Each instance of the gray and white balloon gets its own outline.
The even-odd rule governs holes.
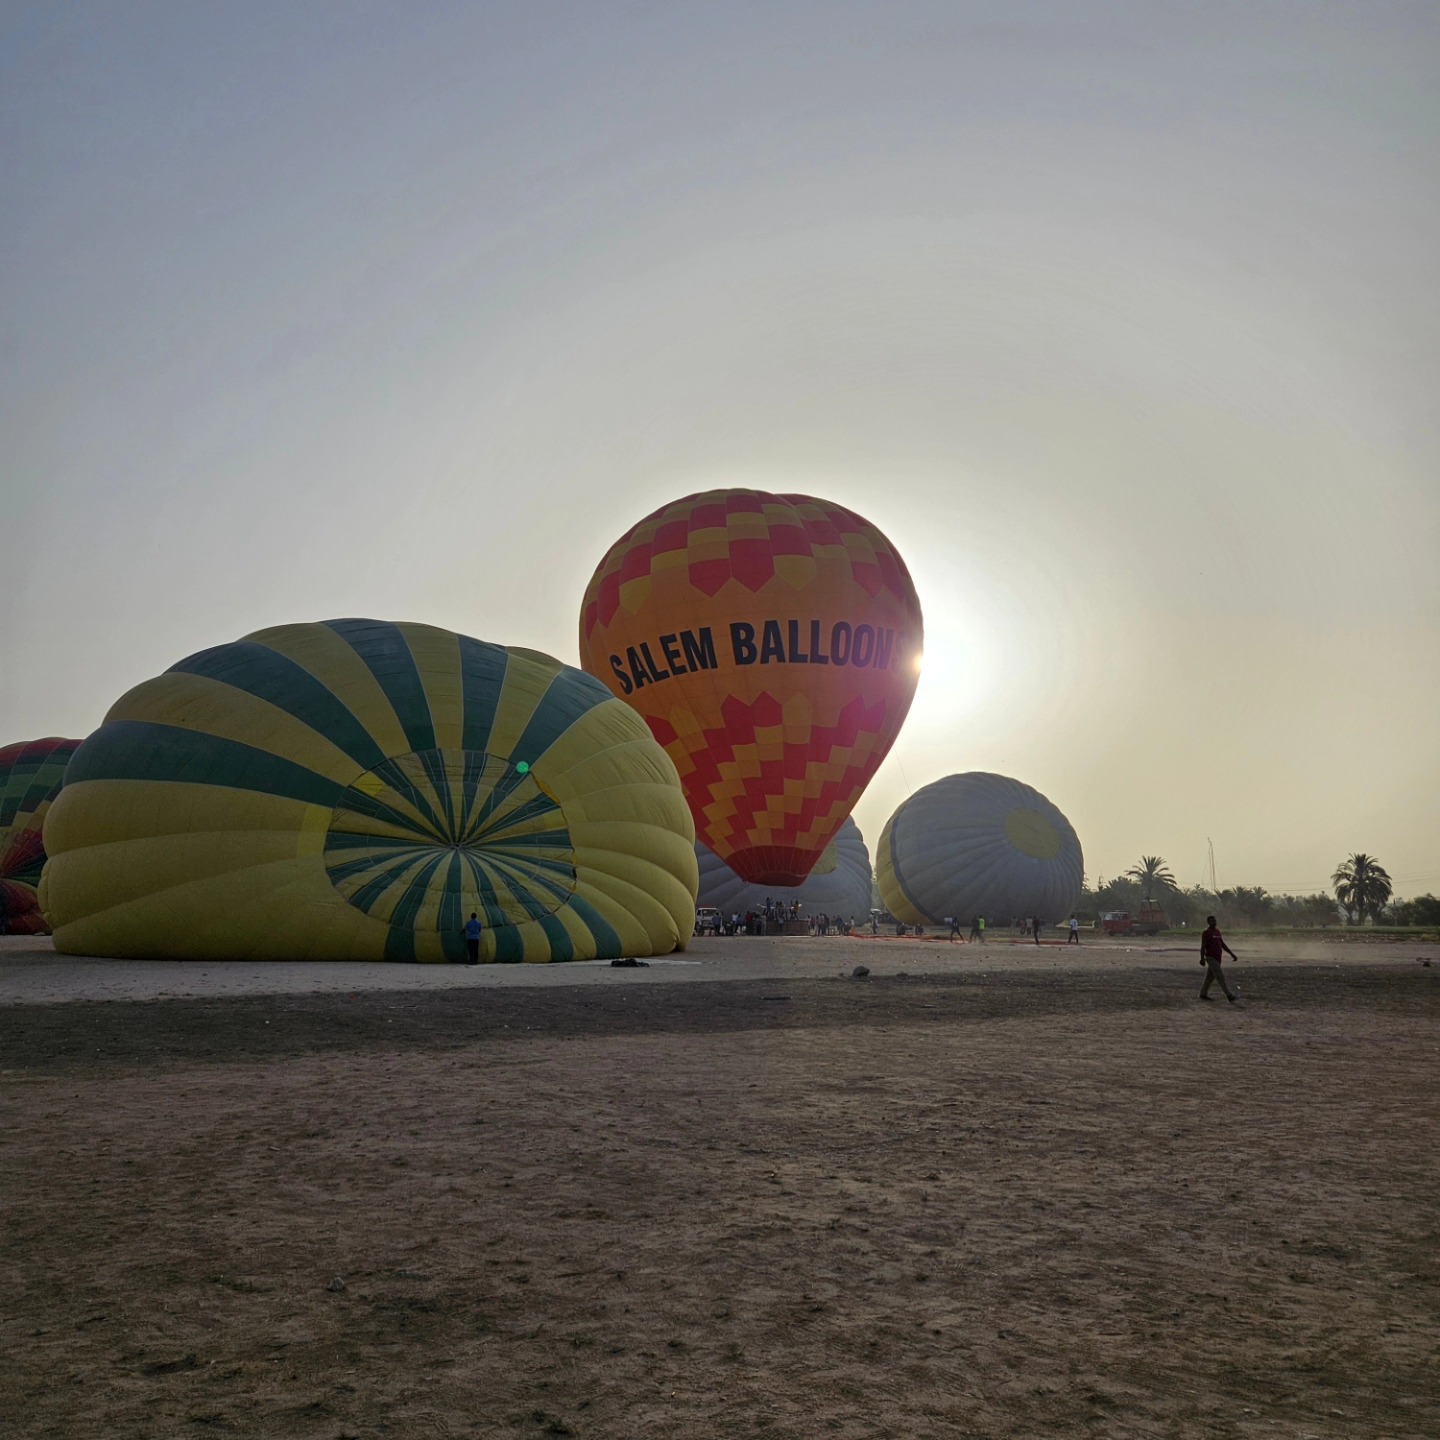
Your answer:
[[[983,771],[945,777],[916,792],[895,811],[882,833],[876,867],[878,885],[884,904],[896,918],[912,924],[940,924],[951,915],[968,922],[978,914],[999,922],[1019,917],[1037,917],[1052,921],[1069,914],[1079,897],[1084,875],[1083,853],[1074,829],[1056,806],[1039,792],[1017,780]]]
[[[806,917],[821,913],[862,922],[867,917],[871,904],[871,861],[861,833],[853,818],[848,818],[812,874],[798,887],[757,886],[745,882],[708,848],[698,841],[695,846],[699,870],[698,906],[716,906],[728,921],[730,915],[759,909],[767,898],[787,904],[799,899]]]

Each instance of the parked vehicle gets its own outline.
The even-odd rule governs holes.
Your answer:
[[[1161,930],[1169,928],[1169,921],[1165,912],[1156,901],[1148,898],[1142,902],[1141,910],[1134,923],[1133,933],[1141,935],[1157,935]]]
[[[1107,912],[1101,916],[1101,926],[1105,935],[1154,935],[1169,927],[1168,917],[1163,909],[1153,900],[1146,898],[1137,917],[1123,911]]]
[[[722,933],[724,924],[721,912],[717,907],[697,907],[694,931],[695,935],[709,934],[718,935]]]

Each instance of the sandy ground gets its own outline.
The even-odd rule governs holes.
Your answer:
[[[1440,1436],[1440,954],[1435,946],[1240,943],[1242,1003],[1202,1005],[1190,949],[1163,943],[1065,948],[832,940],[712,940],[650,968],[130,965],[56,957],[43,941],[0,940],[0,1198],[4,1202],[0,1433],[19,1436],[1036,1437]]]
[[[574,986],[829,977],[848,974],[855,964],[866,964],[879,976],[905,971],[938,975],[1007,972],[1076,972],[1084,974],[1149,965],[1178,966],[1194,959],[1199,940],[1087,938],[1079,947],[1051,939],[1039,945],[1001,933],[981,944],[912,937],[708,937],[693,939],[687,952],[647,961],[645,968],[617,971],[606,961],[559,965],[410,966],[380,963],[174,962],[121,962],[56,955],[48,937],[0,937],[0,1006],[79,1000],[166,999],[229,995],[349,994],[379,990],[452,991],[461,988]],[[1279,941],[1261,937],[1231,936],[1245,968],[1256,974],[1276,965],[1371,965],[1380,960],[1440,959],[1440,945],[1416,941],[1358,942],[1332,933],[1312,939]]]

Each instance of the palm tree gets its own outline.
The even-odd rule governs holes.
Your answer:
[[[1393,888],[1389,875],[1373,857],[1358,852],[1352,854],[1337,868],[1332,877],[1336,898],[1352,922],[1363,924],[1367,914],[1374,920],[1378,920],[1380,912],[1391,897]]]
[[[1153,897],[1157,888],[1166,891],[1173,891],[1177,889],[1177,883],[1165,860],[1161,857],[1152,855],[1144,855],[1139,863],[1125,872],[1125,878],[1131,879],[1140,884],[1144,897],[1149,898]]]

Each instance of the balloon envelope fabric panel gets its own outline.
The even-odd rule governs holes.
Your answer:
[[[871,901],[871,860],[860,831],[853,818],[847,818],[840,831],[810,875],[797,887],[756,886],[742,879],[702,843],[696,845],[700,879],[696,904],[718,908],[725,918],[760,908],[767,899],[788,905],[798,900],[806,917],[822,914],[862,922],[868,917]]]
[[[37,894],[46,857],[42,828],[52,802],[60,790],[68,761],[82,742],[76,739],[52,737],[0,747],[0,934],[44,934],[47,928]]]
[[[907,569],[891,542],[869,521],[841,506],[817,498],[744,490],[714,490],[676,500],[637,523],[610,548],[593,575],[583,601],[580,629],[581,664],[642,715],[677,767],[702,842],[747,881],[763,886],[796,886],[805,879],[837,832],[895,740],[913,698],[923,637],[921,609]]]
[[[450,961],[466,958],[464,928],[473,911],[481,922],[483,960],[539,961],[649,955],[682,949],[692,929],[696,876],[692,825],[672,764],[637,717],[591,677],[539,652],[490,644],[431,626],[350,619],[274,627],[190,657],[123,696],[76,754],[50,818],[52,858],[41,893],[60,951],[126,957]]]
[[[944,777],[915,793],[895,811],[882,833],[877,860],[877,881],[886,909],[906,923],[939,925],[952,916],[968,921],[979,914],[997,921],[1031,916],[1053,921],[1069,914],[1079,896],[1085,866],[1078,837],[1065,816],[1043,794],[1016,780],[982,771]]]

